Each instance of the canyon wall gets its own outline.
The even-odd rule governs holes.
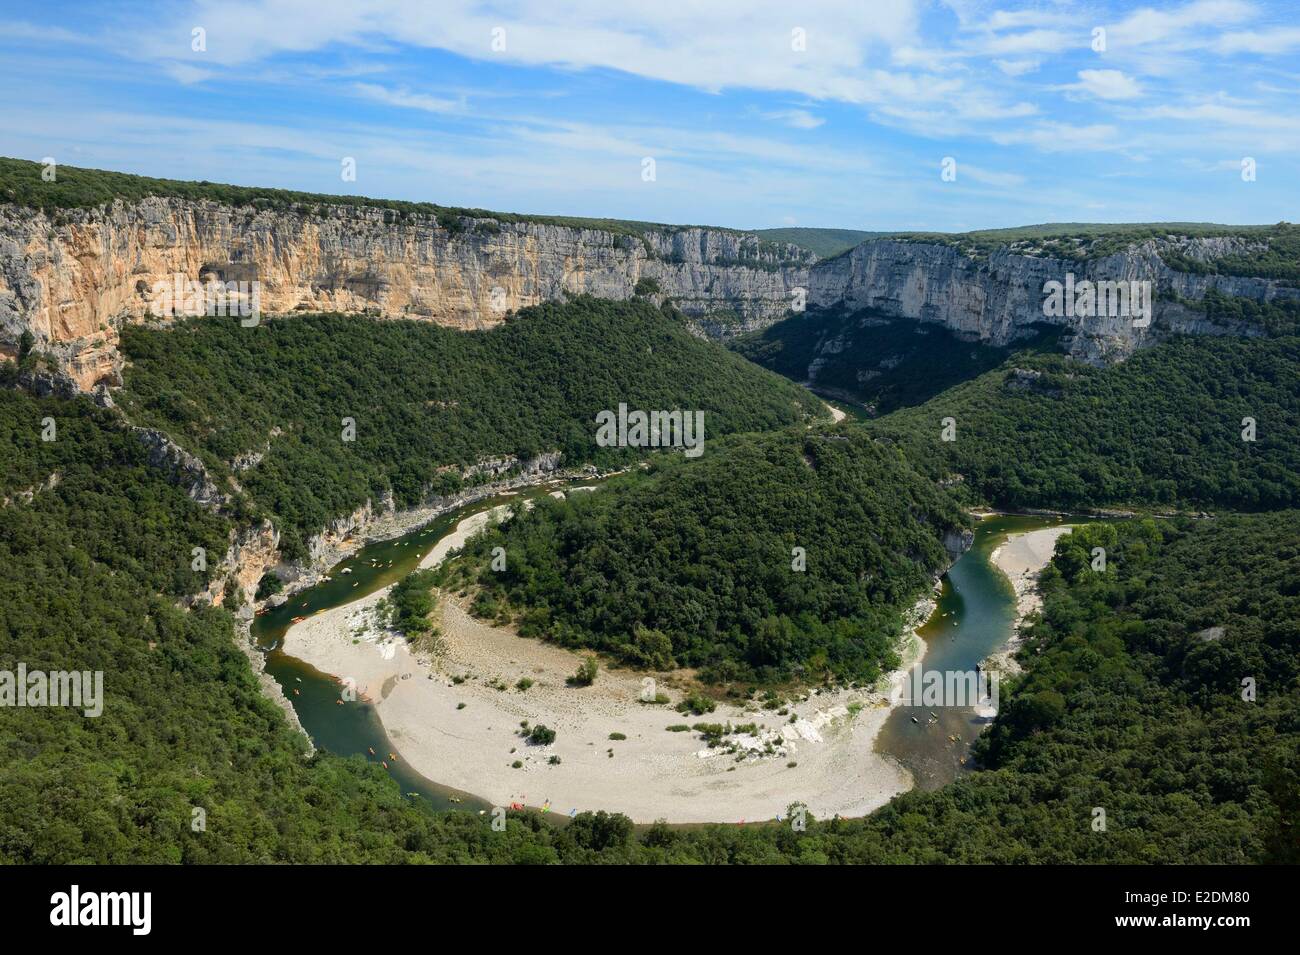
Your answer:
[[[1117,360],[1172,333],[1257,334],[1252,328],[1212,324],[1180,301],[1199,299],[1210,289],[1259,301],[1300,295],[1300,291],[1263,279],[1181,273],[1166,266],[1158,253],[1166,245],[1201,261],[1253,249],[1250,239],[1154,239],[1085,263],[1000,249],[985,257],[968,257],[947,243],[877,239],[820,263],[811,252],[723,229],[668,227],[622,232],[535,222],[463,217],[442,223],[434,216],[396,214],[383,208],[326,205],[275,211],[203,200],[151,198],[50,215],[14,205],[0,205],[0,354],[13,356],[24,332],[30,332],[35,346],[54,355],[74,384],[83,390],[120,383],[119,330],[125,322],[158,321],[157,288],[181,276],[188,280],[258,281],[262,314],[329,310],[425,320],[467,329],[490,327],[514,309],[582,292],[613,299],[629,299],[643,278],[686,313],[699,333],[718,338],[767,326],[787,315],[803,288],[809,305],[874,309],[887,315],[937,323],[971,338],[1002,345],[1026,334],[1031,324],[1047,321],[1071,326],[1068,347],[1075,356],[1096,362]],[[1043,315],[1043,285],[1069,273],[1080,279],[1150,280],[1158,291],[1150,328],[1136,327],[1130,317],[1052,317]]]
[[[940,324],[972,340],[1003,346],[1025,335],[1034,323],[1065,325],[1072,331],[1068,346],[1073,356],[1099,364],[1120,359],[1173,334],[1261,335],[1259,328],[1208,322],[1203,313],[1182,303],[1202,299],[1209,290],[1262,302],[1281,298],[1300,299],[1300,291],[1266,279],[1180,272],[1168,267],[1158,253],[1166,246],[1200,262],[1253,249],[1250,240],[1231,238],[1187,238],[1138,242],[1123,252],[1080,261],[995,250],[985,258],[968,257],[947,244],[883,239],[869,241],[832,260],[819,263],[810,271],[808,304],[823,307],[871,308],[885,315]],[[1078,281],[1150,281],[1153,289],[1153,316],[1149,326],[1136,325],[1130,315],[1048,316],[1043,308],[1045,282],[1064,282],[1068,273]]]
[[[117,382],[121,374],[117,343],[120,324],[158,316],[156,284],[214,276],[223,281],[258,281],[262,313],[328,310],[427,320],[465,329],[498,324],[510,310],[584,292],[613,299],[629,299],[640,279],[650,279],[689,316],[724,309],[736,313],[740,327],[755,327],[776,320],[790,306],[793,286],[806,284],[812,253],[732,231],[700,228],[649,229],[640,235],[533,222],[462,218],[446,229],[432,216],[399,217],[382,208],[326,206],[300,211],[269,211],[202,200],[151,198],[130,205],[119,201],[100,209],[66,211],[56,221],[40,211],[0,204],[0,350],[12,355],[24,330],[31,332],[38,347],[52,352],[81,389]]]

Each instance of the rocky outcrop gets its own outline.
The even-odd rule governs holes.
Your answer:
[[[950,529],[944,533],[943,546],[953,562],[972,547],[975,533],[970,529],[963,528],[961,529]]]
[[[177,444],[164,432],[152,428],[132,427],[132,430],[146,447],[149,464],[165,473],[171,481],[184,489],[190,498],[205,506],[220,507],[225,503],[225,497],[212,480],[202,462]]]
[[[432,216],[400,216],[381,208],[326,206],[277,211],[171,198],[150,198],[60,214],[58,223],[40,211],[0,204],[0,343],[15,344],[24,330],[31,330],[37,347],[52,352],[82,389],[120,380],[121,360],[116,344],[122,324],[160,315],[160,289],[181,281],[258,282],[260,312],[274,314],[305,310],[331,310],[428,320],[465,329],[498,324],[510,310],[583,292],[614,299],[630,298],[641,279],[650,279],[688,315],[726,308],[740,315],[742,324],[776,320],[791,305],[793,286],[802,285],[815,256],[794,246],[772,244],[752,235],[706,228],[666,228],[637,235],[535,222],[461,218],[449,229]]]
[[[237,584],[247,603],[253,600],[263,576],[279,563],[279,534],[269,521],[264,520],[254,526],[237,530],[222,562],[221,572],[215,576],[210,593],[211,602],[220,603],[224,597],[225,587],[232,581]]]

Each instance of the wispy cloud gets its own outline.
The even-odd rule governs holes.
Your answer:
[[[581,0],[545,5],[525,0],[198,0],[178,5],[147,0],[141,8],[87,8],[75,19],[37,7],[0,22],[0,77],[8,90],[0,149],[24,155],[68,154],[143,172],[420,198],[488,207],[749,224],[828,221],[863,226],[938,227],[1082,217],[1090,210],[1152,218],[1256,218],[1294,217],[1300,187],[1291,177],[1261,175],[1250,191],[1215,192],[1233,155],[1273,157],[1259,169],[1284,169],[1300,143],[1293,56],[1300,48],[1300,13],[1283,0],[1146,0],[1138,7],[1115,0],[880,0],[865,4],[745,0],[637,5]],[[955,156],[962,172],[958,188],[941,188],[933,156]],[[339,158],[358,159],[358,185],[338,181]],[[659,175],[652,186],[639,177],[642,158],[655,157]],[[205,49],[193,49],[194,28],[205,30]]]
[[[797,129],[814,129],[824,124],[824,120],[803,109],[781,109],[759,113],[762,118],[770,121],[779,122]]]
[[[405,88],[391,89],[374,83],[355,83],[352,88],[363,97],[388,105],[440,114],[463,112],[466,108],[465,99],[454,99],[413,92]]]

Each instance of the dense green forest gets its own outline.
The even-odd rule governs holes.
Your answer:
[[[471,541],[460,558],[443,567],[449,581],[475,580],[480,589],[474,608],[481,614],[519,613],[521,633],[613,653],[633,665],[664,669],[678,665],[698,668],[708,681],[842,678],[870,681],[895,665],[900,616],[950,561],[943,544],[944,534],[964,528],[967,520],[943,492],[914,472],[898,454],[877,444],[861,431],[841,426],[822,430],[796,429],[769,435],[736,437],[712,444],[700,459],[664,458],[646,473],[630,473],[594,493],[541,503]],[[505,547],[507,569],[491,569],[492,549]],[[803,548],[803,569],[796,569],[796,548]]]
[[[385,776],[362,763],[325,757],[304,761],[304,742],[261,691],[237,643],[229,612],[204,606],[185,611],[177,601],[200,588],[209,575],[191,571],[193,547],[207,548],[210,571],[225,552],[228,528],[224,521],[191,501],[146,464],[144,446],[135,434],[87,401],[36,400],[18,392],[0,389],[0,670],[98,670],[104,673],[104,709],[98,718],[62,707],[0,708],[0,862],[93,862],[378,861],[412,857],[406,838],[424,825]],[[206,833],[192,830],[193,809],[206,811]],[[56,423],[53,441],[41,441],[46,417]]]
[[[119,402],[135,422],[164,429],[200,457],[218,479],[238,479],[239,517],[270,516],[282,532],[282,548],[290,558],[301,555],[304,537],[391,489],[399,506],[417,503],[429,489],[449,494],[462,487],[461,471],[484,457],[560,450],[566,465],[620,463],[645,455],[645,450],[596,446],[595,415],[624,401],[633,410],[703,410],[706,442],[730,432],[768,430],[826,413],[823,406],[801,389],[688,332],[679,314],[640,300],[621,303],[581,296],[569,302],[525,308],[491,331],[468,333],[427,324],[330,315],[297,315],[247,328],[229,319],[196,319],[169,330],[124,329],[121,346],[129,362]],[[237,473],[232,469],[239,455],[264,453],[259,463]],[[343,441],[344,417],[355,422],[355,441]]]
[[[871,414],[885,414],[898,408],[920,404],[944,390],[1003,364],[1011,349],[963,341],[943,326],[906,319],[891,319],[868,310],[816,309],[788,317],[763,330],[735,338],[727,346],[752,361],[796,381],[806,381],[815,361],[817,365],[812,387],[831,396],[861,403]],[[1052,350],[1060,338],[1060,329],[1042,325],[1032,347],[1036,350]]]
[[[1127,503],[1151,506],[1223,507],[1253,511],[1300,505],[1300,338],[1254,339],[1186,337],[1143,350],[1121,364],[1099,369],[1053,354],[1017,354],[1001,368],[950,389],[920,406],[898,411],[868,425],[874,432],[897,441],[911,460],[935,477],[961,476],[971,501],[985,500],[1001,506],[1074,508]],[[943,419],[953,418],[955,441],[942,441]],[[1255,441],[1242,440],[1246,417],[1255,420]]]

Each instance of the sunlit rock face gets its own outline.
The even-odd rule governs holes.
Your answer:
[[[441,223],[434,216],[401,216],[382,208],[317,205],[271,210],[200,200],[154,198],[50,215],[0,204],[0,353],[12,356],[24,331],[31,331],[36,346],[55,355],[65,375],[81,390],[120,383],[119,332],[124,323],[171,320],[158,305],[159,290],[175,282],[256,283],[263,315],[325,310],[429,321],[465,329],[489,328],[515,309],[582,293],[624,300],[640,290],[656,301],[671,299],[700,334],[720,338],[765,327],[787,315],[795,303],[873,308],[887,315],[937,323],[971,338],[1002,345],[1026,334],[1030,325],[1043,321],[1070,326],[1069,349],[1078,357],[1097,362],[1117,360],[1172,333],[1255,334],[1254,329],[1212,324],[1177,300],[1200,299],[1208,289],[1259,300],[1300,293],[1267,280],[1181,273],[1166,267],[1158,252],[1167,243],[1194,259],[1250,250],[1247,239],[1150,240],[1103,258],[1077,262],[1001,250],[978,260],[945,244],[877,239],[821,263],[810,252],[729,230],[667,227],[638,235],[539,223],[463,218]],[[1069,273],[1081,280],[1152,281],[1154,321],[1142,328],[1126,316],[1046,316],[1043,309],[1044,285]]]
[[[670,229],[638,236],[534,223],[462,218],[450,230],[426,215],[397,218],[387,209],[325,206],[288,212],[229,206],[214,202],[156,198],[61,214],[57,223],[46,214],[0,205],[0,340],[11,354],[24,329],[32,332],[39,347],[51,350],[80,389],[119,378],[118,332],[122,324],[168,316],[157,307],[159,289],[183,281],[259,282],[260,311],[266,315],[325,310],[431,321],[460,328],[483,328],[501,322],[511,310],[583,292],[614,299],[630,298],[642,278],[658,283],[657,301],[666,296],[689,315],[732,309],[747,328],[776,319],[791,305],[792,286],[804,283],[814,255],[792,246],[778,246],[741,233],[698,228]]]

